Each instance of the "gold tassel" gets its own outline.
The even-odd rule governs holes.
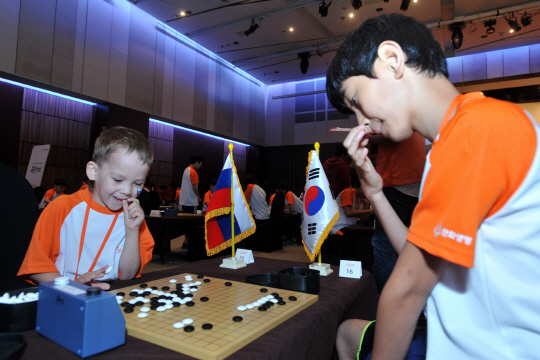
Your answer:
[[[321,250],[322,245],[324,242],[337,221],[339,217],[339,210],[336,214],[325,228],[325,229],[319,238],[313,253],[312,255],[305,244],[304,240],[302,239],[304,246],[306,252],[310,260],[310,261],[314,262],[316,257]]]

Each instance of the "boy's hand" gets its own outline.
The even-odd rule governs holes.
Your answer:
[[[83,274],[77,278],[76,282],[87,285],[87,286],[98,287],[102,289],[103,290],[108,290],[111,286],[107,283],[105,283],[94,281],[96,279],[102,278],[105,276],[105,272],[109,266],[107,264],[106,266],[97,270]]]
[[[363,191],[367,198],[371,199],[373,195],[382,191],[383,183],[382,179],[375,169],[371,161],[368,156],[368,150],[366,147],[370,139],[364,137],[366,134],[366,129],[365,125],[361,125],[352,129],[343,143],[356,167],[357,171]]]
[[[144,212],[140,205],[139,200],[136,198],[132,197],[126,200],[123,200],[124,219],[126,230],[134,231],[138,231],[140,226],[144,220],[145,217]]]

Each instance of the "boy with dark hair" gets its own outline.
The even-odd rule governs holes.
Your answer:
[[[425,25],[409,17],[395,14],[367,20],[345,40],[328,69],[327,88],[329,99],[336,108],[356,114],[360,125],[350,132],[344,143],[356,166],[364,192],[372,204],[389,238],[399,255],[396,266],[380,296],[372,359],[405,359],[419,315],[424,308],[428,320],[427,359],[529,359],[537,357],[537,345],[540,340],[540,307],[537,295],[537,280],[540,276],[539,205],[540,185],[539,124],[518,105],[484,97],[482,93],[460,94],[449,80],[443,52]],[[382,181],[367,156],[366,121],[373,131],[398,142],[407,139],[416,131],[434,143],[425,167],[419,201],[412,218],[410,229],[403,225],[382,192]],[[366,323],[343,323],[338,334],[337,344],[341,358],[355,357]],[[510,152],[500,140],[513,145]],[[507,131],[510,120],[513,131]]]
[[[182,212],[187,213],[195,213],[201,200],[198,188],[199,180],[197,172],[202,165],[203,159],[201,156],[195,155],[190,157],[190,165],[185,170],[183,174],[181,186],[182,191],[180,193],[179,200],[179,204],[182,208]]]
[[[96,141],[93,157],[86,167],[87,175],[90,181],[88,189],[81,190],[71,195],[62,196],[47,207],[38,220],[27,254],[17,275],[35,284],[50,281],[63,275],[77,282],[108,289],[110,284],[97,282],[96,279],[105,280],[123,279],[127,280],[140,275],[145,265],[151,260],[154,241],[144,222],[144,214],[136,197],[138,190],[142,188],[148,172],[153,161],[153,152],[147,139],[138,131],[121,127],[114,127],[103,132]]]
[[[55,180],[54,184],[54,188],[47,191],[44,196],[40,204],[39,205],[39,209],[43,209],[50,203],[59,196],[64,195],[64,192],[67,186],[67,183],[65,179],[61,178]]]

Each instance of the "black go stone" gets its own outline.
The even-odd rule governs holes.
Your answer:
[[[143,294],[143,296],[150,296],[152,293],[149,291],[144,291]]]
[[[121,305],[123,307],[129,307],[127,306],[132,305],[128,302],[122,302]]]
[[[208,279],[205,279],[203,281],[206,283],[208,283],[212,280]]]
[[[286,303],[286,302],[282,300],[278,302],[278,305],[285,305]]]
[[[196,329],[193,326],[189,325],[187,326],[185,326],[184,329],[185,332],[192,332]]]
[[[240,322],[244,319],[240,316],[235,316],[231,319],[235,322]]]
[[[205,302],[206,302],[210,299],[207,297],[202,297],[201,296],[200,301]]]
[[[213,325],[209,323],[206,323],[202,325],[202,328],[205,330],[209,330],[213,328]]]
[[[258,310],[261,311],[266,311],[267,309],[267,307],[263,306],[258,307]]]
[[[173,302],[173,306],[175,307],[179,307],[181,304],[177,302]]]
[[[274,292],[275,293],[270,294],[273,296],[277,298],[278,296],[279,298],[279,294]]]
[[[268,289],[264,288],[261,288],[260,291],[262,293],[264,293],[268,292]]]
[[[157,298],[161,299],[165,299],[168,297],[164,295],[161,295]]]
[[[139,301],[138,301],[134,304],[137,306],[142,306],[144,303],[145,302]]]
[[[145,288],[149,285],[146,284],[140,284],[140,288]]]
[[[155,310],[160,306],[156,303],[155,303],[151,305],[150,308],[151,310]]]
[[[158,287],[154,286],[152,286],[151,289],[154,290],[158,290]]]
[[[130,292],[129,295],[133,297],[135,297],[139,295],[138,292]]]
[[[298,299],[294,296],[289,296],[289,300],[291,301],[295,301]]]
[[[265,305],[267,305],[269,307],[274,305],[274,303],[270,301],[266,302]]]
[[[170,287],[168,286],[163,286],[162,289],[164,291],[166,291],[170,289]]]
[[[230,282],[225,282],[225,286],[232,286],[232,283]]]
[[[202,275],[198,275],[197,278],[200,279],[204,278],[204,276]]]
[[[124,312],[129,313],[131,313],[135,310],[131,307],[126,307],[124,310]]]
[[[185,304],[189,307],[190,307],[195,305],[196,304],[192,301],[190,301]]]
[[[159,297],[154,297],[150,298],[150,300],[151,302],[159,300]]]
[[[196,289],[199,287],[195,286],[191,286],[190,289]]]
[[[123,292],[119,292],[115,295],[120,296],[125,296],[125,293]]]

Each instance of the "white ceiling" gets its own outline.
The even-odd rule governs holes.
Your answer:
[[[323,0],[131,0],[136,6],[230,62],[266,84],[272,84],[324,76],[327,65],[334,56],[334,51],[347,34],[366,18],[394,12],[400,12],[414,17],[427,24],[449,57],[503,49],[540,43],[540,5],[540,1],[488,0],[411,0],[408,11],[400,11],[401,0],[363,0],[363,6],[358,10],[354,10],[350,0],[332,0],[327,17],[320,17],[319,5]],[[467,25],[463,30],[463,44],[459,50],[454,50],[451,43],[451,33],[447,24],[463,20]],[[532,16],[532,23],[518,32],[510,33],[510,27],[505,19],[513,12],[520,26],[525,11]],[[301,74],[298,53],[307,51],[311,54],[309,69],[305,75]],[[495,33],[487,35],[483,20],[496,19]],[[250,27],[252,16],[260,27],[248,37],[243,33]],[[180,16],[181,11],[191,11],[191,15]]]

